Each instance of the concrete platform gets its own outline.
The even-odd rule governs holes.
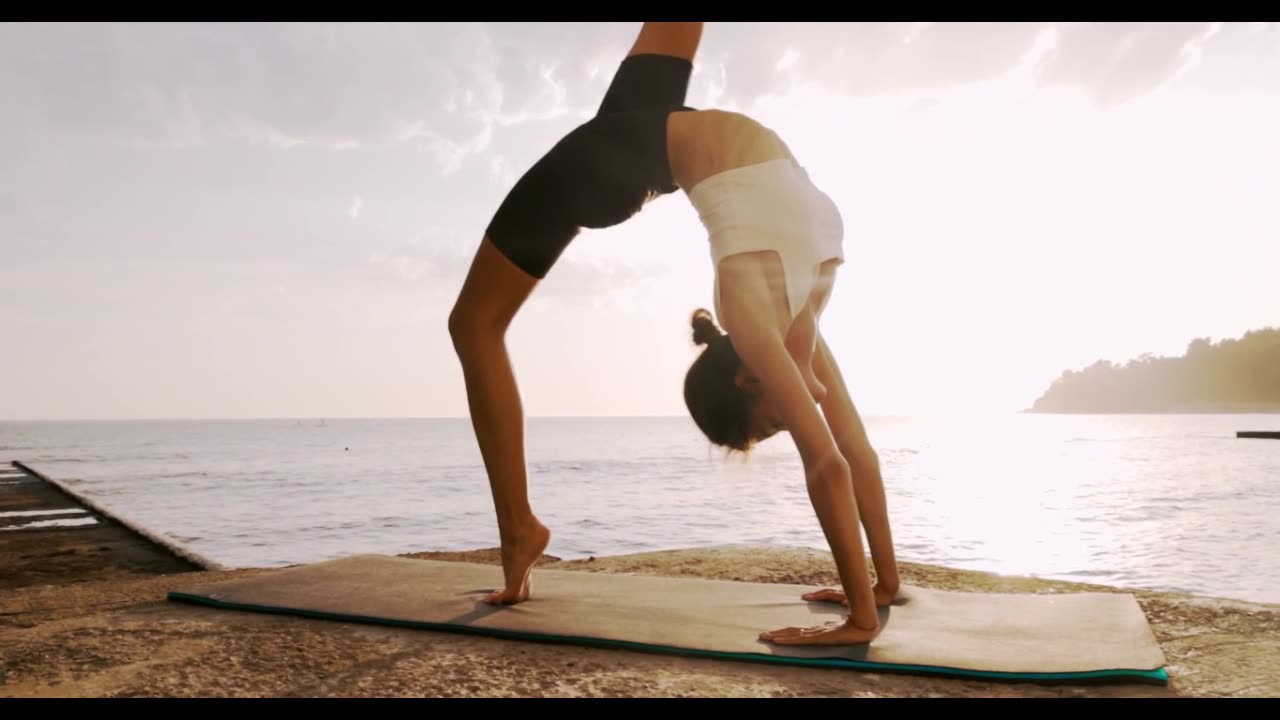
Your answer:
[[[0,466],[0,592],[35,585],[57,585],[163,575],[204,570],[211,564],[196,556],[187,556],[65,490],[56,483],[19,462]]]

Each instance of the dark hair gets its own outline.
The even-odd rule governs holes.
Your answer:
[[[745,453],[754,443],[749,431],[749,417],[752,401],[752,397],[737,384],[736,377],[742,365],[729,337],[719,329],[708,310],[700,308],[694,312],[691,321],[694,343],[707,346],[688,369],[684,385],[684,398],[692,419],[712,443]]]

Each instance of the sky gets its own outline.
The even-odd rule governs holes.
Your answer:
[[[467,416],[466,395],[445,322],[486,223],[514,180],[561,136],[591,115],[641,23],[209,24],[8,24],[0,32],[0,419]],[[843,213],[847,262],[821,324],[859,409],[867,415],[1017,411],[1027,407],[1064,369],[1151,353],[1177,356],[1194,337],[1220,339],[1280,323],[1280,23],[707,23],[695,68],[688,104],[746,112],[776,130]],[[682,378],[695,353],[687,321],[695,308],[711,307],[712,271],[705,233],[683,193],[659,198],[625,225],[581,234],[515,321],[508,342],[528,415],[682,415]]]

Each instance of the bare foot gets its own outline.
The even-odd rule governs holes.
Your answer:
[[[761,633],[758,639],[781,645],[848,645],[865,644],[871,642],[880,630],[879,626],[868,628],[858,627],[851,619],[841,622],[831,622],[821,625],[804,628],[798,627],[789,627]]]
[[[829,602],[840,603],[848,607],[848,602],[844,592],[833,588],[826,588],[803,594],[802,599],[813,602]],[[888,588],[877,583],[873,588],[873,592],[876,608],[887,607],[893,604],[899,597],[897,588]]]
[[[506,588],[494,592],[483,598],[484,602],[494,605],[514,605],[528,600],[531,595],[531,570],[548,546],[551,535],[549,529],[536,520],[532,528],[524,534],[512,541],[505,541],[501,553]]]

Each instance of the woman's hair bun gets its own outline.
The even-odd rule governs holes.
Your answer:
[[[691,321],[694,342],[699,345],[706,345],[723,334],[713,319],[711,314],[708,310],[700,308],[694,312]]]

